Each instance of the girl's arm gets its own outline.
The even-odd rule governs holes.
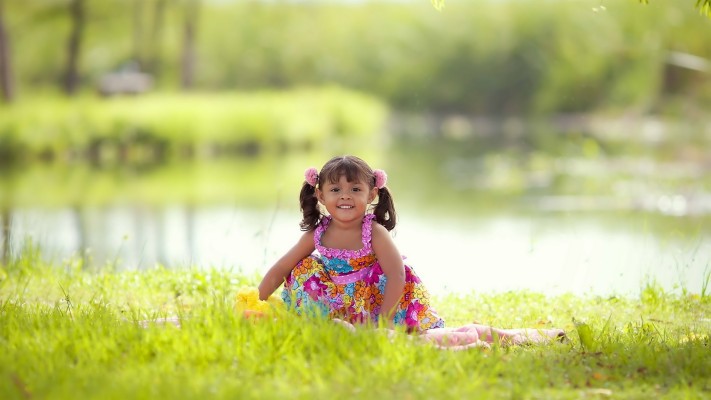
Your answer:
[[[300,261],[312,253],[315,248],[313,237],[313,230],[304,233],[296,244],[273,265],[265,275],[258,287],[260,300],[266,300],[283,282],[287,276],[296,265]]]
[[[402,257],[390,235],[389,231],[379,224],[373,222],[372,229],[372,246],[379,263],[386,277],[386,281],[384,297],[381,307],[381,317],[384,317],[387,324],[391,325],[393,321],[395,309],[403,294],[405,283],[405,271]]]

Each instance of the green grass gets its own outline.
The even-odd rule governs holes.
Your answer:
[[[0,399],[42,398],[351,398],[511,398],[540,399],[563,398],[707,398],[711,393],[711,342],[711,299],[706,295],[674,295],[649,284],[637,298],[562,295],[554,297],[528,292],[452,295],[434,298],[435,305],[451,326],[475,320],[504,327],[562,327],[568,330],[570,342],[538,346],[450,352],[407,339],[404,334],[392,341],[378,331],[362,329],[352,333],[324,320],[284,315],[274,320],[247,321],[233,311],[233,302],[238,288],[257,284],[259,278],[236,271],[191,268],[181,269],[158,268],[144,271],[83,271],[80,260],[68,260],[60,265],[46,265],[37,255],[25,254],[0,270]],[[184,319],[181,330],[170,325],[141,328],[135,321],[177,315]]]
[[[209,158],[224,154],[278,153],[288,149],[320,148],[346,139],[358,142],[373,143],[384,126],[387,110],[383,103],[370,96],[336,87],[321,87],[277,91],[273,90],[233,93],[158,93],[141,96],[104,99],[88,95],[70,99],[55,97],[41,97],[27,98],[0,109],[0,155],[6,164],[42,160],[76,161],[87,158],[102,164],[130,163],[141,164],[177,158]]]

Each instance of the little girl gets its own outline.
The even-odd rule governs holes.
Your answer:
[[[392,197],[386,185],[387,177],[385,171],[372,169],[363,160],[354,156],[341,156],[330,159],[318,172],[315,168],[307,168],[300,195],[300,203],[303,216],[300,226],[304,233],[296,244],[269,269],[259,286],[259,298],[264,301],[284,282],[282,297],[287,306],[299,313],[317,311],[339,321],[354,324],[383,322],[388,328],[403,327],[408,331],[424,334],[439,343],[447,342],[458,345],[481,345],[499,338],[512,343],[541,340],[562,335],[562,331],[506,330],[473,324],[458,328],[444,328],[444,321],[431,306],[429,294],[411,266],[405,264],[389,233],[396,225],[396,214]],[[326,210],[322,213],[319,204]]]

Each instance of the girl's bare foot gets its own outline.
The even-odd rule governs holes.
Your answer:
[[[566,341],[567,337],[565,333],[562,329],[525,329],[520,332],[510,337],[510,339],[507,344],[519,345],[526,344],[535,344],[548,343],[556,340],[562,342]]]

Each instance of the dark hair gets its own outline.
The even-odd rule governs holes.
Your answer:
[[[346,155],[332,158],[319,170],[317,188],[326,183],[337,183],[342,175],[350,182],[359,181],[368,184],[371,190],[375,185],[375,174],[369,165],[363,160],[354,156]],[[308,231],[316,228],[322,217],[318,207],[318,201],[315,195],[315,188],[305,181],[300,192],[300,205],[303,216],[300,226],[302,231]],[[387,187],[378,189],[378,201],[374,210],[375,220],[389,231],[395,228],[396,222],[396,215],[393,198]]]

